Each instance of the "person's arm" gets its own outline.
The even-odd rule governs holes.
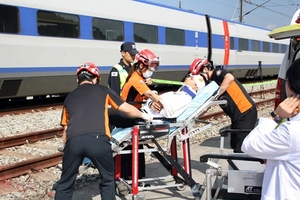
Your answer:
[[[272,120],[268,118],[260,118],[258,126],[250,132],[248,136],[244,140],[241,149],[243,152],[251,156],[259,158],[266,159],[286,160],[291,147],[292,142],[288,130],[288,128],[285,123],[276,128],[277,123]]]
[[[64,126],[63,127],[63,137],[62,135],[63,143],[64,147],[65,146],[67,139],[66,141],[67,135],[66,137],[67,132],[66,134],[67,129],[67,125],[66,125]]]
[[[111,88],[115,93],[116,91],[116,94],[120,95],[121,90],[120,85],[120,78],[118,70],[114,67],[113,67],[110,72],[109,74],[108,83],[109,88]]]
[[[234,81],[234,77],[231,73],[227,73],[224,77],[224,78],[220,86],[219,95],[219,96],[221,95],[229,88],[230,84]]]
[[[67,140],[67,131],[66,133],[67,129],[68,125],[67,126],[68,122],[68,116],[67,109],[64,107],[63,106],[62,112],[60,125],[63,126],[63,133],[62,138],[63,140],[63,144],[64,146]]]
[[[153,91],[149,90],[147,90],[143,95],[148,98],[155,102],[159,102],[161,99],[161,97]]]
[[[150,115],[146,113],[143,113],[135,107],[125,102],[114,92],[110,89],[108,89],[109,96],[108,100],[109,106],[110,104],[113,108],[122,112],[128,116],[132,118],[141,118],[145,120],[146,121],[152,121],[153,119],[154,118]]]
[[[270,116],[269,118],[260,118],[259,124],[244,140],[242,146],[242,151],[252,156],[257,157],[268,159],[277,159],[284,160],[288,158],[286,157],[290,151],[291,146],[292,142],[290,133],[294,128],[290,128],[293,122],[286,122],[279,125],[275,121],[277,121],[274,117]],[[297,114],[294,109],[298,108],[300,101],[298,95],[292,95],[281,102],[275,111],[276,115],[282,118],[289,118]]]
[[[167,118],[173,116],[174,112],[174,111],[169,101],[168,103],[167,100],[163,98],[162,98],[157,94],[154,92],[150,90],[148,90],[144,93],[144,97],[145,96],[153,100],[153,102],[151,106],[151,110],[152,109],[157,112],[159,112],[163,107]]]
[[[141,118],[145,120],[146,121],[152,121],[153,119],[154,118],[150,115],[145,113],[143,113],[140,111],[135,107],[131,105],[126,102],[125,102],[119,106],[117,110],[118,110],[124,113],[128,116],[132,118]]]

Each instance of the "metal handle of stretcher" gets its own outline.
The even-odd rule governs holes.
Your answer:
[[[256,161],[262,163],[260,164],[264,164],[266,162],[262,159],[249,156],[246,154],[229,155],[219,154],[206,154],[201,156],[200,157],[200,162],[208,162],[208,159],[211,158],[224,159],[231,160],[235,160],[252,161]]]
[[[240,132],[244,133],[248,133],[252,131],[252,129],[237,129],[223,128],[224,129],[220,129],[219,134],[220,132],[221,137],[227,137],[228,135],[228,133],[235,133],[233,134],[242,133]]]

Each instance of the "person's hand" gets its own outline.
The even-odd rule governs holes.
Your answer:
[[[63,140],[63,144],[65,147],[66,141],[66,134],[63,134],[62,138]]]
[[[277,108],[276,107],[275,113],[282,118],[289,118],[295,116],[297,113],[298,115],[299,108],[298,108],[300,104],[300,96],[296,94],[295,95],[291,95],[291,96],[286,98],[283,102],[281,102]]]
[[[146,121],[146,122],[150,122],[153,121],[153,116],[149,114],[145,113],[142,113],[142,119]]]
[[[151,85],[153,82],[154,81],[150,78],[148,78],[147,77],[146,82],[147,85]]]
[[[152,102],[150,108],[152,110],[158,113],[161,111],[162,107],[162,105],[160,103],[156,102]]]
[[[174,111],[171,105],[166,100],[162,98],[160,101],[160,102],[163,106],[163,108],[167,118],[171,118],[174,114]]]

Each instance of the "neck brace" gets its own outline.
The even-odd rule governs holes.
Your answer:
[[[183,86],[182,86],[181,90],[183,91],[193,98],[197,95],[193,92],[193,90],[192,89],[185,85]]]

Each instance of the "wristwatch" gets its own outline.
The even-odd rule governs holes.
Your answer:
[[[278,124],[282,122],[282,118],[279,116],[278,116],[273,110],[270,114],[274,121]]]

